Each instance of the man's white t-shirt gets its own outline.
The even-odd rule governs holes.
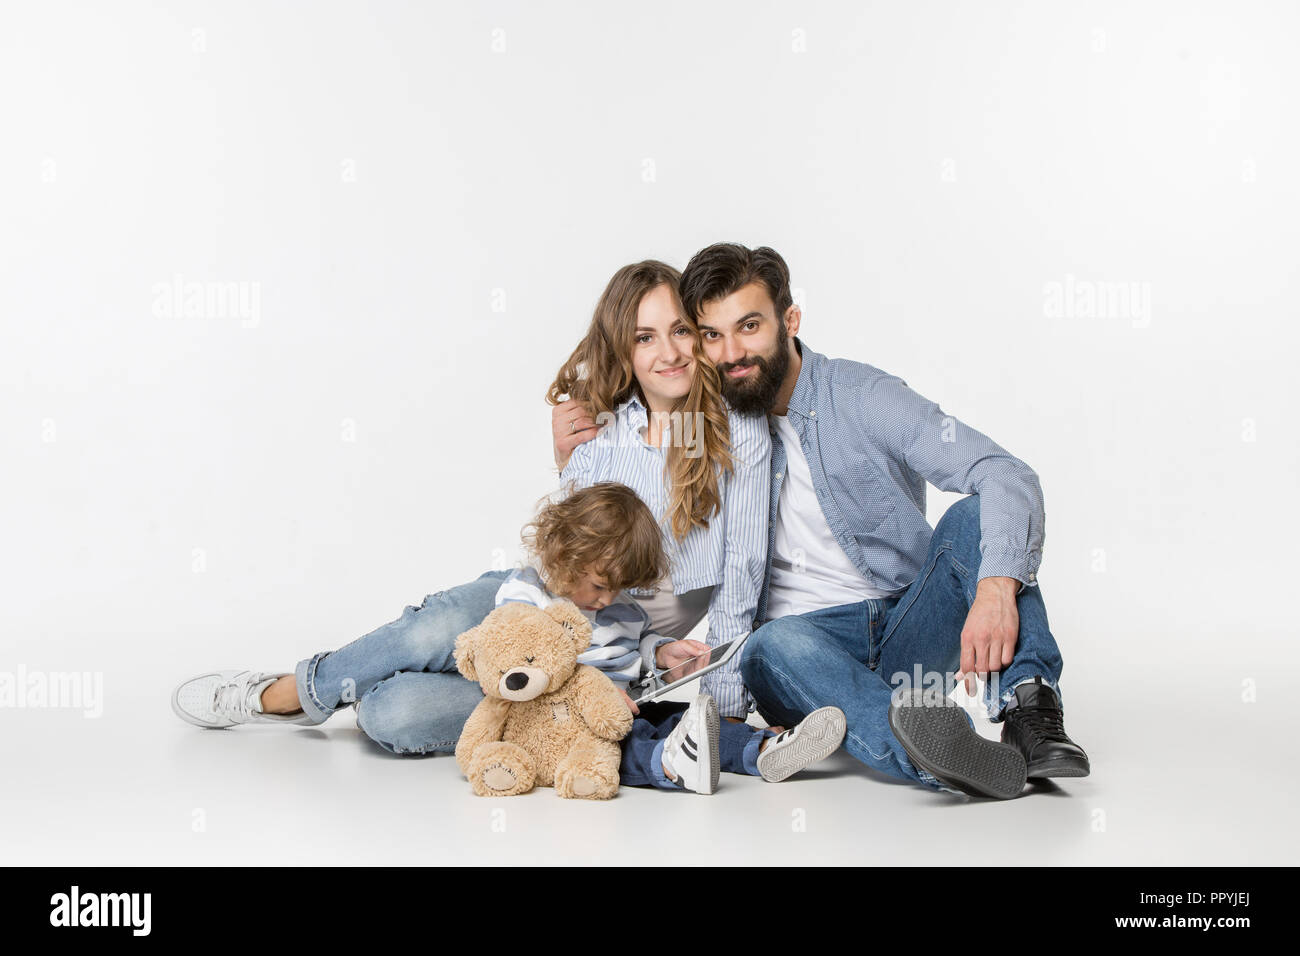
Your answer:
[[[785,415],[772,415],[786,453],[786,466],[775,519],[775,535],[766,615],[768,620],[794,614],[886,596],[891,593],[874,588],[850,561],[832,534],[814,491],[809,467],[797,433]]]

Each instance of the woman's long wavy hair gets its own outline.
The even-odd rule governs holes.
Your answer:
[[[633,371],[632,356],[635,345],[638,308],[645,295],[662,285],[668,286],[681,322],[692,331],[695,364],[690,392],[675,402],[671,411],[685,416],[700,412],[698,435],[700,454],[690,455],[680,435],[674,435],[666,452],[665,473],[668,491],[667,523],[677,540],[684,538],[693,526],[708,527],[710,515],[721,508],[720,475],[732,469],[728,416],[721,394],[718,372],[704,352],[699,328],[683,307],[679,292],[680,271],[658,260],[647,260],[620,268],[610,280],[597,305],[587,333],[564,364],[547,392],[547,402],[553,406],[568,397],[583,402],[599,425],[601,413],[612,413],[619,404],[636,394],[643,405],[648,405]]]

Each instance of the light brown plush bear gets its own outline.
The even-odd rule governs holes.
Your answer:
[[[527,792],[535,786],[553,786],[561,798],[610,799],[619,788],[620,741],[631,729],[633,716],[610,678],[593,667],[577,664],[577,656],[589,646],[592,626],[572,602],[560,599],[544,609],[515,601],[496,608],[479,624],[457,637],[454,656],[461,675],[479,682],[485,696],[468,718],[455,749],[456,760],[479,796],[509,796]]]

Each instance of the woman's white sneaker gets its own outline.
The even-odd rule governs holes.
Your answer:
[[[846,732],[846,717],[838,707],[828,706],[812,712],[797,725],[769,740],[756,760],[761,777],[768,782],[779,782],[828,756],[840,747]]]
[[[177,715],[187,722],[206,728],[225,728],[244,723],[309,723],[307,716],[302,712],[289,715],[269,714],[262,711],[261,698],[262,692],[280,677],[288,675],[241,670],[225,670],[200,675],[183,682],[176,688],[172,696],[172,708]]]
[[[717,789],[720,773],[719,734],[720,730],[718,710],[713,697],[707,694],[700,694],[695,698],[665,741],[663,752],[663,762],[667,776],[685,790],[703,794],[711,794]]]

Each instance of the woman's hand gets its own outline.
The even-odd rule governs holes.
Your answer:
[[[662,645],[655,651],[655,664],[662,669],[669,669],[670,673],[664,676],[668,682],[680,680],[707,663],[710,646],[698,640],[682,639]]]
[[[635,715],[639,715],[639,709],[635,702],[630,697],[623,688],[616,688],[624,699],[631,712]]]
[[[578,400],[570,399],[553,407],[552,415],[554,456],[557,468],[563,470],[574,448],[596,436],[598,428],[585,405]]]

